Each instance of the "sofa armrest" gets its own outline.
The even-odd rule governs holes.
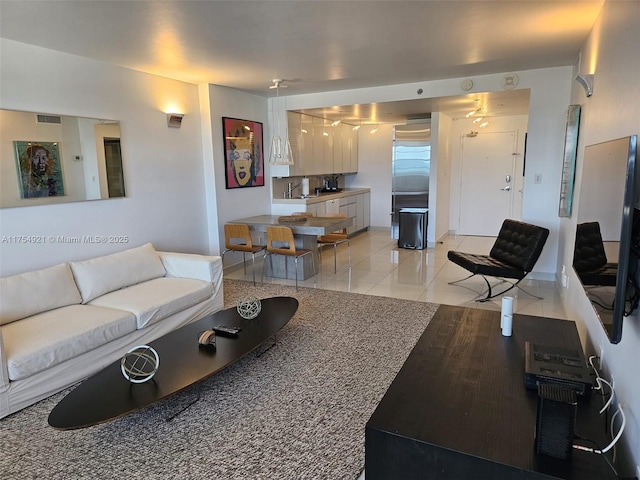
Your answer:
[[[0,393],[9,385],[9,380],[7,364],[6,355],[5,355],[3,339],[2,334],[2,328],[0,325]]]
[[[157,252],[167,272],[167,276],[176,277],[192,278],[211,282],[217,285],[222,283],[223,270],[221,257],[217,256],[207,256],[203,255],[169,252]]]

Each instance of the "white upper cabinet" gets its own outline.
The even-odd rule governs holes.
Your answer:
[[[288,131],[294,159],[294,164],[278,170],[278,176],[296,176],[321,175],[357,172],[357,131],[353,131],[353,126],[344,123],[332,126],[330,121],[320,118],[294,112],[288,112]]]
[[[288,128],[288,136],[294,161],[294,164],[289,166],[289,173],[291,176],[300,175],[304,168],[304,157],[299,153],[303,151],[303,141],[301,127],[301,118],[300,114],[292,112],[287,112]]]

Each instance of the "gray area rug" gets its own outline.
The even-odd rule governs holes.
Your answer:
[[[364,467],[364,432],[366,423],[436,310],[437,305],[389,298],[323,290],[272,285],[254,287],[250,282],[225,280],[225,308],[234,306],[239,298],[249,293],[261,298],[276,296],[294,296],[301,302],[297,313],[277,336],[278,345],[259,356],[251,354],[221,373],[141,411],[106,424],[80,430],[61,432],[48,426],[47,418],[50,411],[66,392],[59,393],[0,421],[0,478],[5,479],[120,479],[356,479]]]

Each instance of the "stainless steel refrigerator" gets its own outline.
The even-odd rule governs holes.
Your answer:
[[[431,123],[421,123],[420,124],[398,125],[394,129],[392,164],[392,238],[399,239],[400,210],[411,208],[429,209],[429,187],[431,143]],[[424,238],[427,232],[421,232]]]

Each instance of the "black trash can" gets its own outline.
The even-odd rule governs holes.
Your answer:
[[[399,232],[398,247],[410,249],[422,249],[427,248],[427,237],[428,209],[424,208],[404,208],[399,211]]]

